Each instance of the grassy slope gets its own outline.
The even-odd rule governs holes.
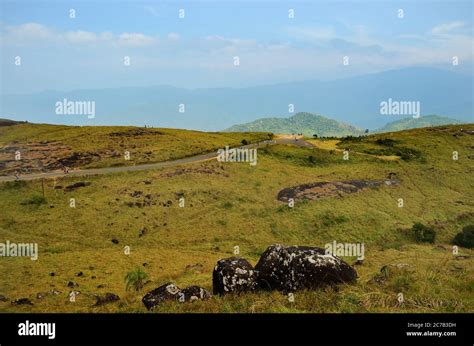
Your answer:
[[[407,147],[415,148],[424,153],[424,161],[386,161],[352,151],[350,161],[342,161],[342,152],[280,146],[259,151],[257,167],[242,163],[202,163],[186,166],[198,169],[204,167],[217,174],[207,174],[203,170],[166,178],[163,173],[176,171],[172,168],[87,178],[92,184],[71,193],[53,189],[53,181],[46,183],[47,205],[23,206],[19,203],[40,192],[40,182],[28,182],[23,186],[3,185],[0,192],[0,239],[18,242],[39,242],[40,258],[35,262],[25,258],[0,258],[0,293],[12,298],[30,297],[35,306],[14,307],[0,301],[0,311],[144,312],[140,294],[125,292],[123,278],[127,272],[137,266],[143,267],[153,281],[144,290],[150,290],[170,280],[181,286],[195,284],[212,289],[212,268],[218,259],[231,256],[235,244],[240,247],[241,255],[255,264],[263,250],[272,243],[324,246],[325,242],[365,242],[365,264],[356,267],[360,277],[356,285],[341,286],[338,292],[332,289],[296,293],[294,304],[278,292],[212,298],[206,302],[164,304],[158,311],[171,312],[281,312],[474,311],[474,259],[455,260],[449,242],[464,224],[474,223],[474,190],[467,188],[474,185],[472,151],[473,135],[452,136],[461,126],[433,128],[370,136],[370,141],[391,136]],[[401,185],[365,191],[342,198],[298,203],[292,210],[276,200],[276,195],[281,188],[308,182],[353,179],[382,179],[390,172],[396,172],[402,180]],[[408,263],[414,265],[415,273],[396,276],[380,286],[366,283],[388,263]],[[416,244],[407,230],[415,221],[434,225],[438,233],[436,244]],[[160,195],[159,201],[173,200],[173,206],[127,207],[124,202],[138,200],[128,195],[135,190]],[[88,294],[114,292],[122,298],[120,302],[97,308],[90,307],[95,300]],[[66,283],[70,280],[77,282],[82,293],[75,303],[68,303]],[[36,293],[49,290],[54,287],[64,293],[41,300],[35,299]],[[176,192],[185,192],[186,208],[178,208]],[[186,270],[186,265],[203,264],[202,273]],[[85,179],[66,178],[56,182],[62,185]],[[402,291],[406,302],[399,305],[396,295]],[[405,208],[397,208],[397,198],[405,198]],[[452,150],[458,150],[460,160],[451,160]],[[76,209],[69,208],[70,197],[76,198]],[[462,248],[459,253],[474,256],[474,251]],[[128,257],[122,252],[125,245],[132,247]],[[148,233],[138,238],[139,232],[146,225]],[[307,159],[311,154],[317,163],[309,165]],[[121,241],[117,246],[110,242],[114,237]],[[143,184],[144,179],[152,179],[152,185]],[[84,278],[74,275],[83,270]],[[474,125],[462,127],[474,130]]]
[[[240,145],[242,140],[245,139],[250,142],[268,139],[267,133],[208,133],[196,131],[157,128],[151,129],[144,129],[148,134],[137,136],[111,136],[112,133],[125,133],[136,130],[136,127],[101,126],[93,127],[80,127],[42,124],[20,124],[20,125],[0,127],[0,147],[17,142],[15,145],[42,141],[59,142],[71,148],[73,152],[86,153],[84,152],[99,153],[107,151],[117,151],[121,154],[117,157],[104,157],[83,167],[86,168],[94,168],[118,165],[133,165],[143,163],[151,163],[181,158],[215,150],[223,147]],[[129,151],[131,156],[129,161],[124,160],[123,155],[124,151]],[[25,159],[29,159],[29,155],[27,151],[23,154]]]

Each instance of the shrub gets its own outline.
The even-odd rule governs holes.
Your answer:
[[[43,196],[39,195],[34,195],[28,200],[22,202],[21,204],[24,205],[37,205],[37,206],[48,203],[47,202],[47,201]]]
[[[468,225],[463,228],[461,232],[456,235],[453,240],[453,244],[468,248],[473,248],[474,246],[474,225]]]
[[[248,141],[245,139],[244,138],[241,142],[242,145],[248,145]]]
[[[148,275],[143,271],[139,268],[136,269],[130,272],[125,276],[126,290],[129,291],[132,287],[136,291],[141,291],[144,285],[144,281],[148,278]]]
[[[384,146],[387,146],[392,147],[396,142],[395,140],[387,138],[383,138],[385,139],[378,139],[376,140],[376,144]]]
[[[436,234],[435,230],[431,227],[424,225],[420,223],[415,223],[412,228],[413,233],[415,238],[417,242],[423,242],[434,243],[436,235]]]

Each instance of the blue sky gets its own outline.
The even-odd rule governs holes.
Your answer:
[[[26,93],[52,89],[63,90],[132,86],[167,85],[192,88],[229,86],[239,87],[309,79],[333,79],[409,66],[428,66],[456,70],[461,73],[473,74],[473,56],[472,1],[261,1],[22,1],[1,0],[0,36],[1,42],[2,93]],[[452,56],[459,56],[459,66],[452,67]],[[288,18],[288,9],[295,9],[295,18]],[[75,9],[76,19],[69,18],[69,9]],[[21,57],[21,67],[14,64],[16,55]],[[179,9],[185,9],[185,18],[178,18]],[[130,66],[124,66],[124,56],[130,57]],[[343,56],[349,56],[349,65],[343,65]],[[233,66],[236,55],[240,60],[240,66]],[[399,9],[403,10],[403,18],[398,17]]]

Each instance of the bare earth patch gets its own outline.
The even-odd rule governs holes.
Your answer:
[[[336,197],[342,197],[347,194],[358,192],[368,188],[373,188],[379,186],[384,186],[399,185],[400,181],[397,179],[389,179],[385,180],[351,180],[335,182],[318,182],[299,185],[295,187],[285,188],[279,192],[277,198],[279,201],[286,202],[291,198],[295,200],[302,200],[304,199],[315,200],[323,198]]]

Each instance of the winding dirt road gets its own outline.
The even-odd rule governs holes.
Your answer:
[[[180,159],[147,164],[143,164],[132,166],[109,167],[101,168],[80,170],[80,169],[71,171],[67,174],[61,171],[56,171],[41,173],[35,173],[24,175],[20,175],[18,178],[14,176],[0,176],[0,182],[20,180],[30,180],[76,176],[98,175],[114,173],[138,171],[176,166],[186,164],[212,160],[217,158],[217,151],[215,152],[207,153]],[[282,138],[278,138],[274,140],[261,142],[240,147],[241,148],[259,148],[271,145],[280,144],[290,144],[302,147],[313,147],[315,146],[301,139]]]

